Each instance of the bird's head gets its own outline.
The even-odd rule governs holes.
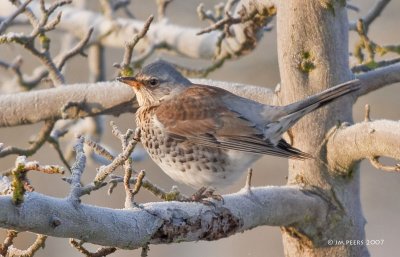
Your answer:
[[[146,66],[138,73],[133,77],[118,77],[117,80],[130,86],[133,88],[136,94],[139,106],[149,106],[157,104],[161,101],[177,95],[184,89],[192,83],[180,74],[172,65],[167,62],[160,60]]]

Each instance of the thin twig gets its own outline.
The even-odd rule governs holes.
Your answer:
[[[99,144],[92,140],[86,137],[85,138],[85,144],[91,147],[95,153],[105,158],[110,161],[113,161],[115,158],[109,151]]]
[[[50,7],[46,10],[44,1],[40,2],[41,17],[38,20],[29,9],[28,7],[25,8],[25,12],[33,27],[33,29],[28,37],[22,34],[17,34],[13,33],[0,36],[0,43],[9,43],[13,42],[17,43],[21,45],[39,59],[42,63],[48,70],[50,77],[52,80],[53,84],[58,85],[65,83],[65,80],[59,69],[58,69],[51,56],[49,51],[50,43],[50,39],[44,33],[54,29],[56,25],[60,22],[61,16],[61,12],[57,15],[55,19],[49,22],[49,17],[53,14],[56,9],[66,4],[72,3],[68,0],[66,1],[58,1],[50,5]],[[42,49],[40,50],[37,49],[34,42],[37,37]],[[14,1],[16,3],[20,1]]]
[[[150,243],[146,243],[142,248],[141,253],[141,257],[147,257],[148,255],[149,249],[150,251],[149,244]]]
[[[252,20],[258,12],[256,8],[251,9],[253,10],[247,11],[246,9],[242,9],[242,10],[239,17],[232,17],[232,16],[229,11],[225,11],[225,17],[216,22],[208,27],[207,27],[195,34],[197,35],[201,35],[216,30],[221,30],[223,29],[225,25],[230,26],[235,24],[242,23]]]
[[[357,65],[351,68],[351,71],[354,73],[366,72],[379,68],[391,65],[400,62],[400,58],[395,58],[391,60],[385,60],[372,63]]]
[[[139,192],[141,187],[142,187],[143,183],[143,180],[145,176],[145,171],[143,170],[141,170],[137,177],[137,181],[136,182],[133,190],[131,191],[132,195],[133,196],[134,196]],[[129,180],[127,180],[126,184],[129,185]],[[125,184],[125,181],[124,182]]]
[[[179,65],[175,63],[172,63],[175,67],[177,69],[185,75],[188,76],[194,76],[205,77],[210,73],[216,70],[222,66],[226,60],[230,59],[231,57],[230,55],[226,55],[214,61],[213,63],[206,67],[200,68],[190,68]]]
[[[89,81],[93,83],[106,80],[106,66],[105,51],[105,47],[98,43],[90,46],[88,50],[88,58],[89,76]]]
[[[24,12],[26,7],[29,5],[32,0],[27,0],[17,8],[18,9],[13,12],[15,13],[13,13],[0,23],[0,34],[3,34],[4,32],[7,28],[17,16]]]
[[[52,137],[50,136],[47,140],[50,144],[56,151],[59,156],[59,157],[62,162],[71,173],[71,167],[64,155],[63,151],[61,149],[60,144],[57,138]]]
[[[13,154],[18,155],[30,156],[36,153],[37,150],[42,147],[42,146],[46,141],[48,139],[53,128],[55,123],[54,121],[46,121],[45,124],[40,131],[36,137],[36,138],[27,149],[18,148],[12,146],[6,147],[0,150],[0,158],[9,155]]]
[[[67,61],[71,58],[79,54],[85,56],[86,58],[86,54],[83,51],[87,45],[91,35],[92,35],[93,29],[93,27],[90,27],[85,37],[83,37],[77,45],[71,49],[66,53],[62,56],[57,66],[58,69],[61,70]]]
[[[391,0],[377,0],[373,7],[369,10],[369,12],[361,19],[364,20],[366,27],[367,32],[369,28],[369,27],[376,18],[379,17],[386,6],[390,1]],[[354,23],[350,23],[350,30],[356,30],[357,24],[356,26],[356,22],[352,22]]]
[[[8,254],[10,256],[30,257],[34,256],[37,251],[41,248],[44,248],[47,237],[48,236],[44,235],[38,234],[34,243],[25,250],[21,250],[13,247],[10,247]]]
[[[84,247],[83,246],[83,242],[79,242],[74,239],[70,239],[70,245],[76,249],[81,253],[87,257],[101,257],[109,255],[113,253],[118,249],[114,247],[103,247],[99,248],[96,252],[91,252]]]
[[[166,16],[165,17],[167,6],[174,0],[156,0],[157,3],[158,19],[160,22],[163,18],[164,20]]]
[[[375,156],[373,157],[367,158],[369,159],[371,164],[377,169],[384,170],[382,171],[395,172],[399,172],[400,170],[400,163],[396,164],[393,166],[386,165],[382,164],[379,160],[379,157]]]
[[[251,183],[253,170],[254,169],[250,168],[249,167],[248,172],[246,179],[245,188],[247,190],[251,190]]]
[[[365,105],[365,110],[364,121],[367,122],[371,121],[370,114],[370,105],[368,104]]]
[[[74,151],[76,152],[76,158],[75,162],[71,168],[71,174],[70,178],[66,181],[70,183],[71,187],[71,190],[69,195],[69,199],[80,202],[79,201],[79,199],[82,194],[81,178],[85,168],[86,164],[86,158],[83,147],[84,141],[84,136],[83,138],[82,136],[78,138],[77,142],[74,147]]]
[[[125,49],[124,53],[123,60],[119,65],[113,65],[116,67],[120,69],[121,75],[126,76],[131,76],[133,71],[131,67],[130,69],[129,63],[130,64],[132,58],[133,50],[137,43],[143,38],[144,38],[150,27],[151,22],[153,21],[154,17],[152,14],[145,22],[140,32],[135,35],[133,39],[125,44]]]
[[[9,247],[13,245],[13,242],[16,237],[17,237],[18,233],[17,231],[11,230],[7,230],[7,234],[5,239],[3,243],[4,244],[0,244],[0,256],[6,256],[8,252]]]
[[[103,182],[107,177],[110,174],[116,169],[124,163],[124,161],[128,159],[133,150],[137,143],[137,141],[133,139],[132,140],[131,139],[123,152],[116,156],[116,158],[108,165],[104,165],[100,167],[98,172],[94,180],[94,184],[99,184]]]
[[[188,199],[188,197],[179,192],[176,187],[173,187],[171,191],[168,192],[155,184],[149,180],[145,178],[144,178],[142,182],[142,187],[149,191],[150,192],[155,196],[165,201],[176,201]],[[110,186],[108,193],[111,194],[116,186],[118,185],[118,183],[124,182],[124,178],[119,176],[112,175],[109,182]],[[136,178],[131,178],[129,182],[131,183],[129,184],[134,184],[138,183]]]

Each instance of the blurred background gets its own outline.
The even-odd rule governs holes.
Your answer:
[[[384,172],[375,169],[365,160],[361,165],[361,197],[364,214],[367,221],[366,230],[366,238],[370,240],[385,240],[382,246],[368,246],[372,256],[398,256],[400,223],[398,216],[400,212],[400,202],[398,198],[400,191],[400,174]],[[194,257],[207,256],[284,256],[279,227],[268,227],[264,226],[213,242],[182,243],[169,245],[151,245],[149,256],[190,256]],[[277,54],[276,29],[265,33],[256,50],[240,59],[226,62],[223,67],[210,74],[207,78],[257,85],[273,89],[279,81]],[[366,103],[371,104],[371,118],[400,120],[399,103],[400,88],[398,84],[380,90],[361,98],[354,107],[354,122],[362,121],[364,117],[364,107]],[[400,1],[392,1],[370,28],[369,37],[381,45],[400,44],[399,23]],[[254,165],[253,186],[272,185],[282,185],[286,184],[287,168],[287,160],[266,156]],[[212,9],[215,1],[175,0],[168,8],[167,15],[173,23],[201,28],[208,25],[197,18],[196,9],[199,3],[204,2],[206,9]],[[29,177],[37,192],[63,198],[69,191],[69,185],[62,181],[60,175],[49,175],[30,172]],[[31,136],[37,133],[42,124],[7,128],[0,128],[0,141],[7,145],[26,147]],[[124,195],[123,188],[120,184],[111,196],[107,194],[107,187],[81,199],[86,203],[113,208],[124,208]],[[131,113],[117,117],[105,117],[106,124],[102,142],[116,151],[120,150],[119,140],[112,136],[109,121],[113,120],[122,131],[135,127],[134,117]],[[38,252],[36,256],[82,256],[76,250],[69,246],[68,239],[48,238],[45,249]],[[145,169],[149,179],[166,190],[177,184],[164,174],[151,160],[147,160],[135,164],[136,170]],[[68,84],[87,82],[87,73],[86,62],[83,57],[77,56],[67,65],[66,80]],[[0,60],[11,60],[19,54],[25,59],[23,69],[29,71],[39,64],[20,46],[2,44],[0,48]],[[136,0],[131,4],[130,9],[138,19],[145,19],[152,13],[156,12],[155,1]],[[28,160],[36,160],[43,164],[62,164],[54,149],[47,145]],[[112,49],[106,48],[107,79],[112,80],[116,74],[116,69],[111,64],[121,61],[123,53],[122,49]],[[349,11],[350,20],[364,15],[375,2],[374,0],[354,0],[349,3],[360,8],[360,12]],[[16,241],[16,247],[27,247],[34,239],[34,235],[27,233],[21,233]],[[0,160],[0,171],[11,168],[14,164],[16,156],[9,156]],[[95,175],[97,164],[90,163],[87,167],[83,179],[87,182],[91,181]],[[142,189],[136,199],[140,203],[159,200]],[[62,38],[61,33],[53,32],[49,34],[52,39],[51,47],[56,51]],[[140,256],[140,250],[130,251],[120,250],[110,256]],[[244,179],[220,193],[237,192],[244,184]],[[205,66],[207,61],[191,61],[173,58],[180,63]],[[187,194],[193,193],[193,189],[178,184],[179,189]],[[357,35],[351,31],[350,51],[353,49]],[[10,72],[0,69],[0,76],[13,76]],[[5,230],[0,230],[0,240],[4,239]],[[121,168],[116,173],[122,175]],[[97,249],[95,245],[88,249]],[[97,1],[90,1],[94,6]],[[64,147],[69,142],[63,142]],[[164,56],[167,60],[172,57]],[[391,58],[390,54],[384,58]]]

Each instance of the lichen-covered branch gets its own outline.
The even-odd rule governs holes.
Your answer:
[[[362,19],[364,22],[368,30],[369,25],[378,17],[379,17],[381,13],[384,9],[386,6],[391,0],[377,0],[375,4],[374,5],[364,17],[362,17]],[[352,30],[356,30],[357,25],[356,22],[353,22],[349,24],[349,29]]]
[[[217,202],[215,206],[208,206],[198,203],[170,202],[148,203],[138,208],[126,210],[118,210],[73,203],[67,199],[55,198],[35,193],[26,193],[24,203],[18,207],[13,204],[10,196],[0,196],[0,227],[44,234],[49,236],[73,238],[100,245],[129,249],[139,248],[147,243],[158,244],[187,241],[208,240],[214,240],[262,225],[283,226],[289,226],[294,223],[306,225],[312,223],[313,226],[323,223],[327,210],[327,204],[315,194],[303,190],[296,186],[287,186],[283,187],[270,187],[256,188],[224,196],[224,204]]]
[[[378,120],[375,121],[366,121],[352,125],[344,124],[335,131],[330,137],[327,142],[327,159],[330,166],[336,171],[343,172],[352,168],[354,164],[363,159],[374,159],[377,157],[388,157],[400,160],[400,121]]]
[[[11,94],[0,95],[0,127],[12,126],[36,123],[41,121],[50,119],[55,120],[64,118],[67,119],[73,119],[102,114],[115,115],[119,115],[123,113],[134,113],[137,108],[137,103],[132,89],[122,84],[115,82],[103,82],[101,83],[94,83],[70,85],[64,87]],[[219,86],[229,91],[248,98],[265,103],[272,103],[273,94],[270,89],[255,86],[217,81],[207,80],[194,80],[194,82],[201,82],[209,84],[213,86]]]

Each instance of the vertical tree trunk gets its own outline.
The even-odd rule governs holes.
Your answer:
[[[324,224],[318,226],[311,220],[282,229],[285,256],[369,256],[366,245],[353,246],[345,240],[365,240],[364,226],[365,222],[361,209],[359,189],[359,167],[335,167],[327,168],[326,161],[328,154],[323,143],[327,132],[339,122],[352,122],[352,106],[355,100],[349,96],[306,116],[291,129],[294,146],[317,157],[316,160],[300,161],[290,161],[288,184],[302,184],[306,188],[313,190],[330,202],[331,208]],[[345,5],[345,1],[325,0],[288,0],[279,2],[277,14],[278,46],[278,54],[282,87],[279,96],[281,104],[288,104],[323,90],[329,87],[351,79],[352,75],[349,69],[348,40],[348,23]]]

